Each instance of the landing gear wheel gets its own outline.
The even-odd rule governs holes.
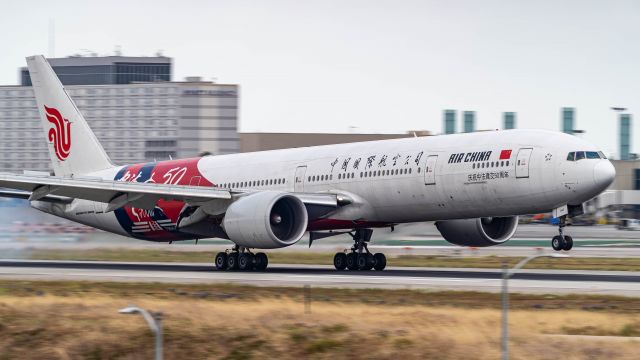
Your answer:
[[[254,265],[255,270],[262,271],[266,270],[266,269],[268,265],[268,258],[266,254],[261,252],[255,254],[255,267]]]
[[[336,269],[341,271],[346,269],[347,265],[347,254],[341,252],[335,254],[333,261],[334,266]]]
[[[232,253],[228,255],[227,264],[228,262],[228,270],[237,270],[238,268],[238,253]]]
[[[357,266],[358,270],[367,270],[368,261],[367,260],[367,255],[369,254],[364,253],[362,254],[357,254]]]
[[[358,269],[357,260],[357,254],[355,253],[350,253],[346,255],[346,267],[350,270],[356,270]]]
[[[249,271],[253,269],[254,261],[254,256],[250,253],[242,253],[238,255],[238,269],[244,271]]]
[[[571,236],[564,236],[565,243],[563,249],[563,250],[568,251],[572,249],[573,245],[573,240]]]
[[[377,253],[373,255],[374,263],[374,264],[373,268],[377,271],[381,271],[385,269],[386,265],[387,262],[386,257],[383,253]]]
[[[372,270],[375,264],[375,260],[373,254],[369,253],[367,253],[366,256],[366,265],[364,269],[365,270]]]
[[[560,235],[557,235],[552,238],[552,246],[553,250],[558,251],[564,250],[563,249],[564,241]]]
[[[221,270],[226,270],[226,269],[228,265],[228,261],[227,263],[228,258],[227,254],[224,252],[219,252],[215,257],[215,263],[216,269]]]

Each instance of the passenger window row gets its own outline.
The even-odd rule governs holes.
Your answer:
[[[308,176],[308,182],[327,181],[332,180],[333,176],[334,175],[315,175],[313,176]],[[339,175],[341,175],[340,173]]]
[[[360,172],[360,176],[361,178],[372,177],[389,176],[398,175],[411,174],[413,169],[409,168],[405,168],[403,169],[398,169],[376,170],[370,171]],[[418,173],[420,172],[420,168],[418,168]]]
[[[224,188],[230,188],[228,189],[237,188],[247,188],[263,186],[280,185],[285,184],[285,178],[281,178],[279,179],[267,179],[261,180],[245,181],[221,184],[217,187]]]
[[[568,153],[567,158],[568,161],[576,161],[584,159],[606,159],[606,156],[601,151],[595,152],[597,151],[574,151],[576,152],[572,152]]]
[[[474,163],[472,166],[473,169],[480,168],[489,168],[500,167],[509,166],[510,161],[505,161],[486,162],[478,163]]]
[[[403,169],[397,169],[375,170],[360,172],[359,175],[360,178],[375,177],[387,176],[400,175],[412,174],[412,168],[405,168]],[[331,181],[333,177],[332,175],[316,175],[312,176],[308,176],[308,182]],[[338,180],[351,179],[355,178],[357,174],[353,173],[339,173],[337,176]],[[421,171],[421,167],[416,170],[420,173]]]

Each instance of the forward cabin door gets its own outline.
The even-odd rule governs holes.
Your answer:
[[[532,152],[532,148],[521,148],[518,152],[516,160],[516,178],[529,178],[529,167],[530,157]]]
[[[304,186],[305,176],[307,168],[307,166],[298,166],[296,169],[294,181],[294,192],[303,192],[304,190]]]
[[[425,185],[435,185],[436,183],[436,167],[438,155],[431,155],[427,157],[425,165],[425,170],[424,175]]]

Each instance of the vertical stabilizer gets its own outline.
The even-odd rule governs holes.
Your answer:
[[[71,176],[85,174],[113,167],[111,161],[82,115],[45,58],[41,55],[37,55],[26,58],[41,121],[49,147],[49,151],[53,166],[55,176]]]

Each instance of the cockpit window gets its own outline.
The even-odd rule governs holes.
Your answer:
[[[576,161],[584,159],[606,159],[606,156],[600,151],[579,151],[575,152],[572,152],[568,153],[567,157],[567,161]]]

